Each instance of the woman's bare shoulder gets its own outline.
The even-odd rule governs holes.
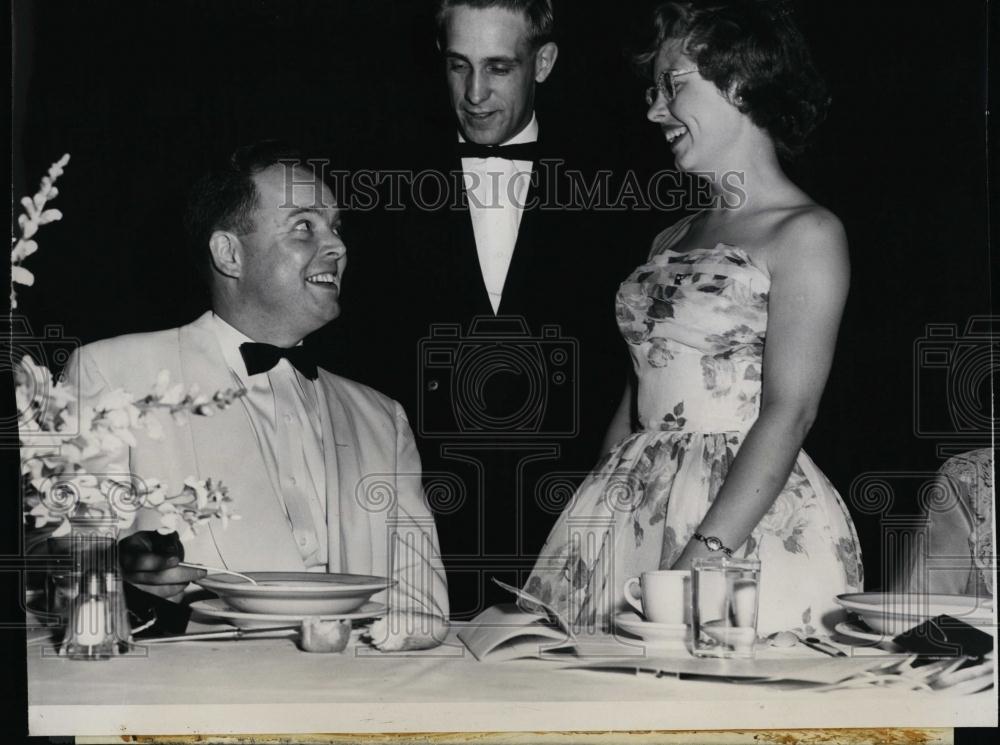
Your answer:
[[[829,209],[814,203],[809,203],[783,212],[775,217],[764,252],[768,266],[772,273],[790,265],[810,264],[823,271],[846,270],[848,261],[847,236],[841,220]]]

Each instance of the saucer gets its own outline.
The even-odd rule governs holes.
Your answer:
[[[616,615],[614,619],[615,627],[640,638],[647,643],[660,646],[685,647],[689,633],[689,627],[685,624],[666,624],[650,622],[644,620],[634,612],[626,611]]]
[[[893,637],[887,634],[864,630],[851,621],[844,621],[835,625],[834,631],[843,636],[849,639],[874,643],[891,643]]]
[[[249,613],[234,610],[219,598],[191,602],[190,607],[193,612],[203,617],[227,623],[243,629],[261,628],[298,623],[308,617],[317,617],[323,620],[352,620],[378,618],[385,615],[388,607],[383,603],[369,602],[353,612],[314,615],[306,614],[283,614]]]

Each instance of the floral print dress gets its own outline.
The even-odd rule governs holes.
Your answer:
[[[578,627],[603,624],[612,614],[628,608],[622,590],[625,580],[644,571],[670,567],[695,532],[723,482],[745,436],[759,414],[763,352],[767,330],[769,277],[741,248],[724,244],[678,253],[669,249],[688,227],[689,217],[658,235],[647,263],[637,268],[620,287],[616,304],[618,323],[630,349],[638,381],[636,393],[640,428],[605,454],[558,519],[524,589],[549,604]],[[758,631],[763,634],[785,629],[828,633],[841,617],[835,595],[862,590],[862,566],[857,536],[848,511],[833,486],[804,452],[800,452],[784,489],[735,556],[759,559],[762,567]]]

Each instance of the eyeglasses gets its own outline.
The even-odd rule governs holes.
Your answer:
[[[647,88],[645,92],[645,100],[648,106],[652,106],[657,99],[658,94],[662,94],[666,103],[672,102],[676,95],[675,78],[693,73],[698,72],[698,68],[681,71],[673,71],[665,70],[656,78],[656,84]]]

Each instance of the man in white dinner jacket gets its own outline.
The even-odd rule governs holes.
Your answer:
[[[152,531],[160,524],[156,511],[144,506],[120,548],[126,580],[162,596],[176,595],[201,572],[176,565],[181,560],[242,571],[261,570],[339,572],[392,577],[398,585],[373,597],[421,621],[387,626],[404,630],[381,640],[382,649],[421,648],[439,644],[447,630],[448,598],[435,527],[421,488],[421,463],[407,419],[398,403],[368,387],[317,368],[301,340],[339,315],[339,297],[347,251],[340,234],[340,211],[329,188],[295,153],[266,141],[236,151],[226,166],[206,174],[194,188],[187,214],[187,229],[209,279],[213,309],[186,326],[157,332],[127,335],[85,345],[65,368],[84,400],[121,387],[138,396],[147,392],[163,369],[187,392],[195,383],[203,394],[233,388],[246,390],[233,406],[210,417],[193,416],[181,427],[164,418],[162,439],[154,440],[142,432],[129,452],[129,471],[137,477],[165,480],[174,494],[188,477],[221,481],[228,489],[240,519],[224,529],[214,520],[184,542],[165,542]]]

